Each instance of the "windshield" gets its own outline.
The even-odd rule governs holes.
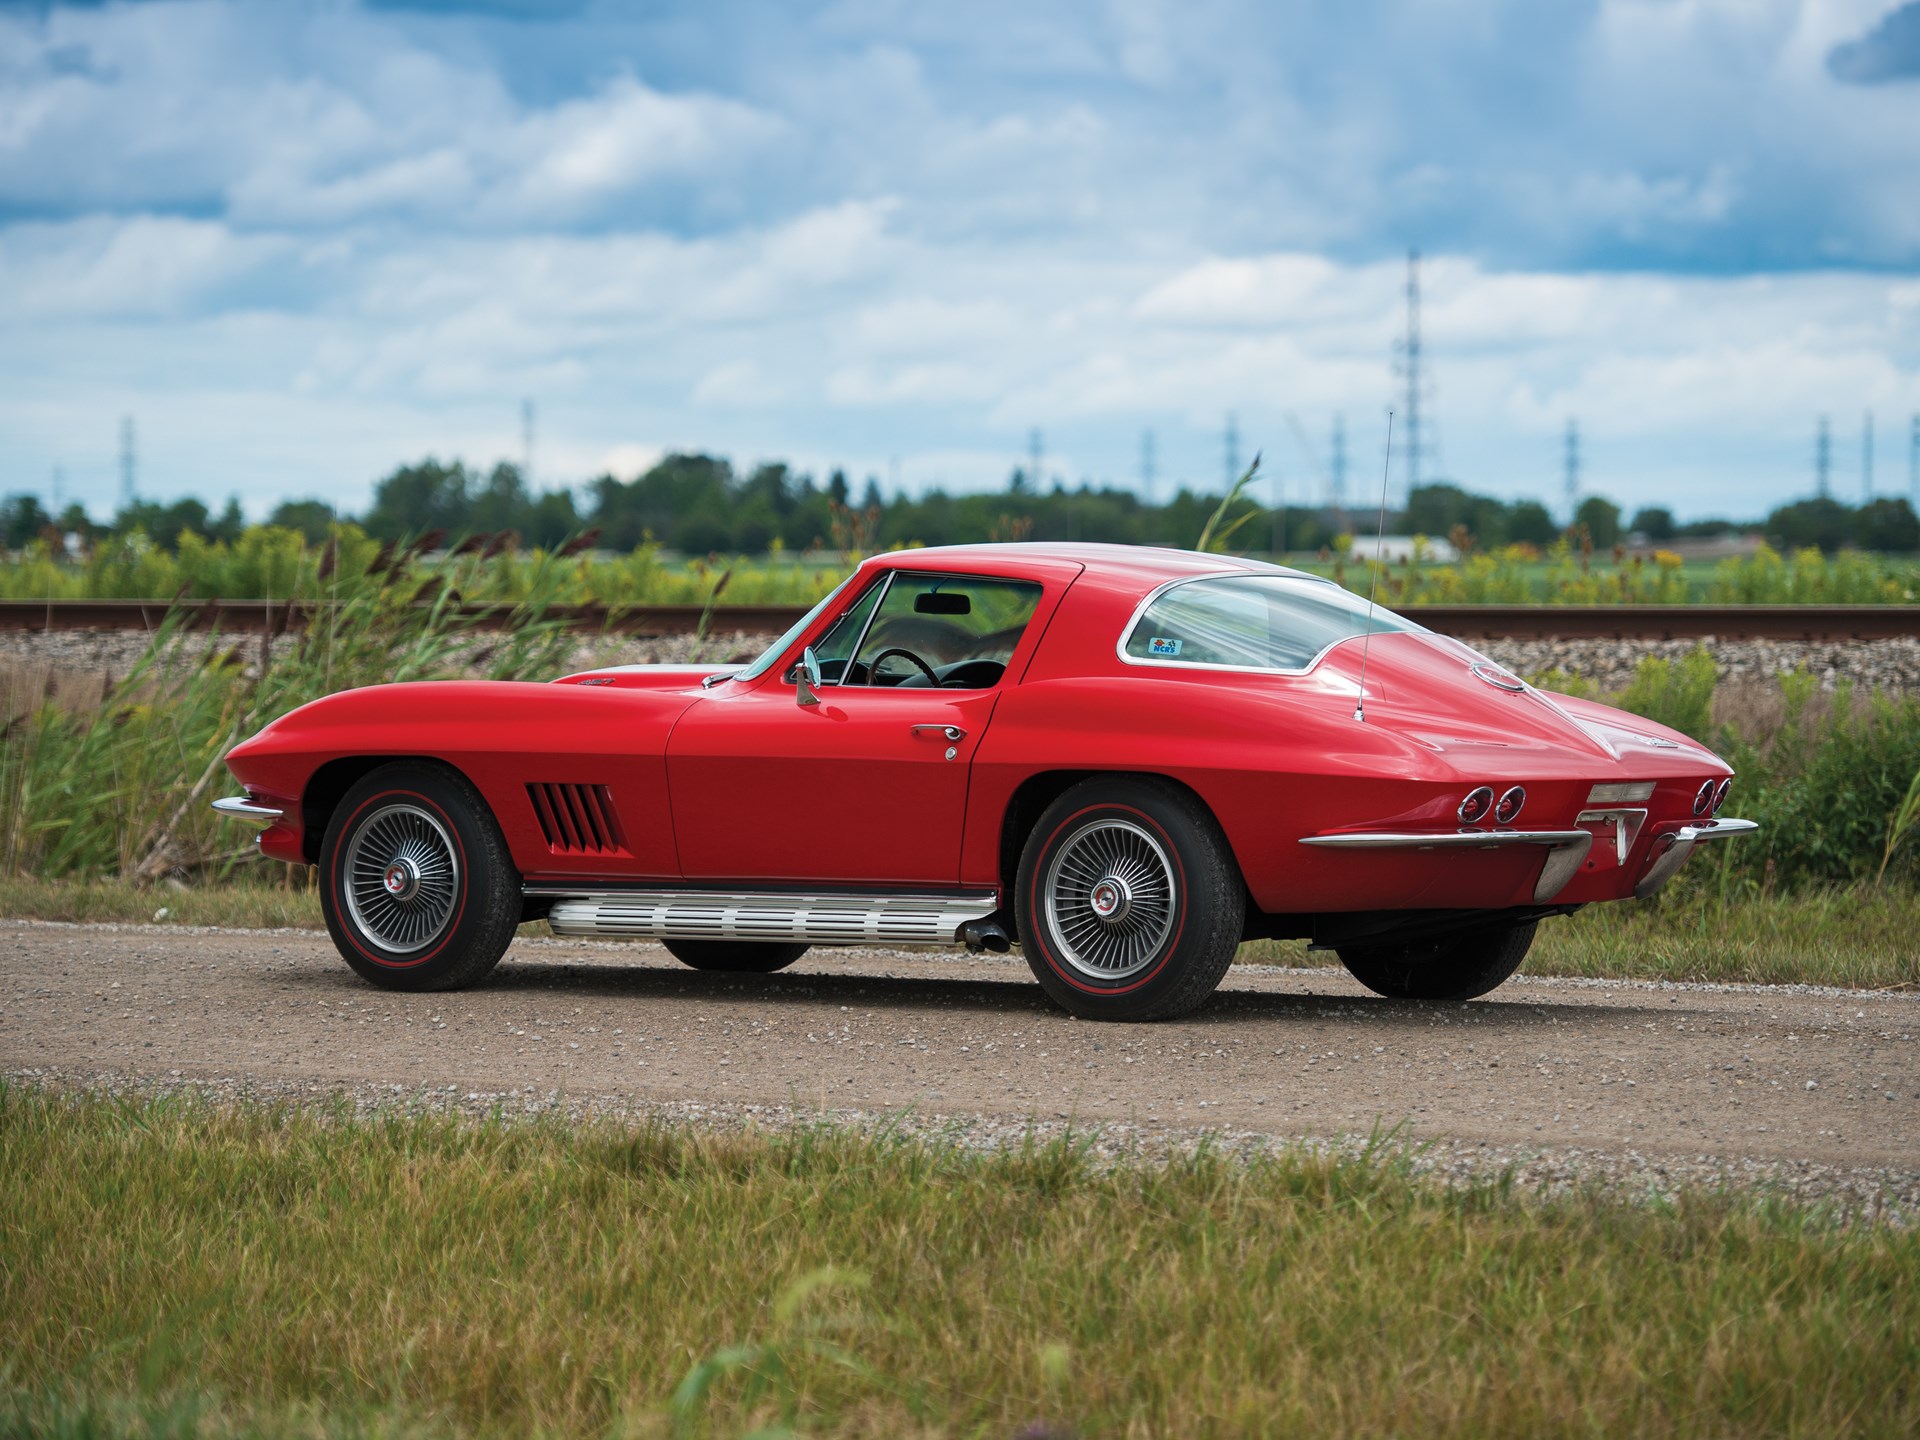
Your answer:
[[[742,681],[750,681],[758,678],[773,666],[794,642],[828,610],[852,581],[853,577],[849,576],[784,633],[745,669],[734,674],[732,678]]]
[[[1363,633],[1369,626],[1369,601],[1331,582],[1283,576],[1234,575],[1176,583],[1161,592],[1145,608],[1125,640],[1123,656],[1134,663],[1208,666],[1297,672],[1306,669],[1329,646]],[[1371,630],[1376,633],[1419,631],[1425,628],[1377,606],[1371,610]]]

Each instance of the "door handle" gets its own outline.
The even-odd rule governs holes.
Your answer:
[[[912,724],[911,731],[916,737],[926,732],[935,732],[947,741],[956,743],[965,738],[966,732],[963,728],[953,724],[935,723]]]

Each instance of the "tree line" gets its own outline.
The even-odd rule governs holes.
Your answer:
[[[484,471],[431,458],[400,467],[379,482],[365,515],[340,514],[319,498],[282,501],[267,519],[321,544],[337,520],[352,520],[377,539],[403,541],[426,535],[511,534],[523,545],[550,549],[590,531],[601,548],[628,551],[650,541],[687,554],[882,548],[909,543],[942,544],[1017,539],[1191,545],[1221,498],[1184,487],[1164,503],[1151,504],[1129,490],[1037,484],[1020,468],[999,493],[885,495],[871,476],[857,492],[838,468],[822,482],[776,461],[738,472],[726,458],[697,453],[669,455],[631,481],[605,475],[575,490],[533,491],[518,466],[504,462]],[[1859,549],[1898,553],[1920,551],[1920,522],[1906,499],[1881,499],[1857,507],[1824,497],[1785,504],[1757,523],[1715,519],[1680,524],[1665,507],[1645,507],[1626,517],[1616,504],[1596,494],[1583,499],[1572,520],[1595,548],[1607,550],[1635,535],[1653,544],[1757,529],[1779,548]],[[101,523],[77,503],[52,516],[34,494],[15,494],[0,504],[0,544],[17,551],[50,531],[87,542],[137,532],[171,550],[182,533],[231,542],[247,525],[236,498],[215,514],[200,498],[135,502]],[[1461,540],[1483,550],[1511,544],[1552,545],[1568,528],[1536,500],[1506,501],[1442,482],[1419,487],[1387,518],[1390,531]],[[1241,501],[1251,518],[1238,531],[1239,549],[1315,552],[1332,546],[1339,535],[1371,530],[1378,517],[1321,506],[1264,507]]]

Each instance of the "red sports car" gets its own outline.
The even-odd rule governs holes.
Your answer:
[[[228,756],[246,794],[215,808],[265,822],[263,854],[320,867],[325,921],[346,962],[376,985],[420,991],[471,985],[495,966],[521,921],[543,917],[557,934],[654,938],[697,969],[773,972],[820,944],[1020,946],[1040,983],[1064,1008],[1093,1019],[1175,1017],[1203,1003],[1248,937],[1308,937],[1385,996],[1455,1000],[1485,994],[1517,970],[1542,918],[1660,889],[1700,843],[1753,830],[1752,822],[1718,817],[1732,778],[1726,763],[1688,737],[1612,707],[1536,690],[1471,649],[1303,572],[1215,555],[1123,546],[1010,544],[902,551],[873,558],[746,667],[630,666],[573,675],[549,685],[452,681],[371,687],[328,696],[278,719]]]

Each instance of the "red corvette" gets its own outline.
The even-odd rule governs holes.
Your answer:
[[[1311,937],[1379,994],[1454,1000],[1485,994],[1517,970],[1542,918],[1660,889],[1699,844],[1756,828],[1718,815],[1732,779],[1727,764],[1686,736],[1604,705],[1538,691],[1470,649],[1305,573],[1212,555],[1120,546],[1019,544],[913,550],[874,557],[747,667],[619,666],[537,684],[450,682],[369,687],[326,697],[278,719],[228,756],[246,793],[215,808],[264,822],[263,854],[320,867],[326,924],[348,964],[377,985],[417,991],[467,986],[494,967],[521,921],[544,917],[557,934],[652,937],[697,969],[773,972],[817,945],[958,945],[1003,951],[1017,941],[1045,990],[1076,1015],[1125,1021],[1176,1016],[1204,1002],[1247,937]]]

